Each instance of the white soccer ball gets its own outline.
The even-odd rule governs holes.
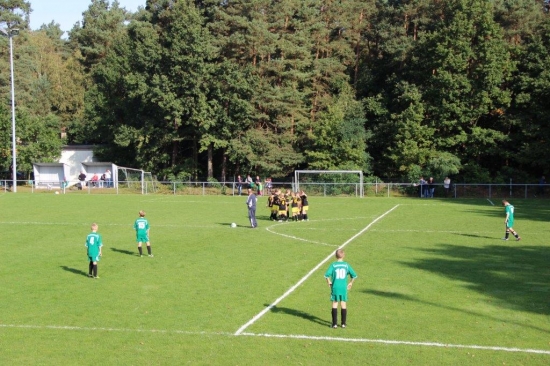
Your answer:
[[[236,228],[237,226],[237,224],[235,223],[231,223],[231,228]]]
[[[55,191],[55,194],[58,195],[59,193],[59,191]]]

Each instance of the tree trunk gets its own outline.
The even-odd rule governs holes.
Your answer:
[[[209,179],[213,178],[213,145],[211,142],[208,147],[207,153],[208,155],[207,160],[208,158],[207,167],[207,178]]]

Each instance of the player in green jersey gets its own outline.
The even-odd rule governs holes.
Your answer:
[[[92,277],[98,279],[97,270],[97,265],[99,260],[102,255],[102,248],[103,244],[101,235],[97,233],[98,227],[97,223],[92,223],[91,228],[92,232],[87,235],[85,245],[87,249],[87,255],[89,262],[89,272],[88,277]]]
[[[517,232],[513,229],[514,221],[514,206],[510,204],[507,200],[502,200],[502,203],[505,208],[505,215],[506,213],[505,221],[505,225],[506,229],[505,236],[502,240],[508,240],[509,236],[509,232],[510,234],[511,232],[518,242],[521,238]]]
[[[142,243],[146,243],[148,254],[149,257],[153,257],[149,236],[150,227],[147,219],[145,219],[145,213],[142,209],[139,213],[139,218],[135,220],[134,227],[136,231],[136,240],[138,244],[138,249],[140,257],[142,257]]]
[[[347,318],[347,293],[351,288],[357,276],[355,272],[349,264],[344,261],[345,254],[342,249],[338,249],[335,253],[337,261],[332,263],[327,270],[325,274],[325,278],[329,287],[331,288],[332,314],[332,328],[337,328],[338,308],[338,303],[340,303],[341,309],[341,327],[345,329]],[[348,284],[348,274],[351,278],[351,280]]]

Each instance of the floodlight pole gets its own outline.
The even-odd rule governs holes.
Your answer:
[[[14,75],[13,52],[13,36],[18,34],[18,29],[6,29],[0,28],[0,30],[3,34],[9,38],[10,50],[10,61],[11,83],[11,93],[12,115],[12,180],[13,178],[12,192],[17,192],[17,182],[16,141],[15,118],[15,103],[14,80]]]

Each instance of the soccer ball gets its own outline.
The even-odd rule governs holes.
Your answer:
[[[55,191],[55,194],[58,195],[60,193],[57,191]]]
[[[236,228],[237,226],[237,224],[235,223],[231,223],[231,228]]]

